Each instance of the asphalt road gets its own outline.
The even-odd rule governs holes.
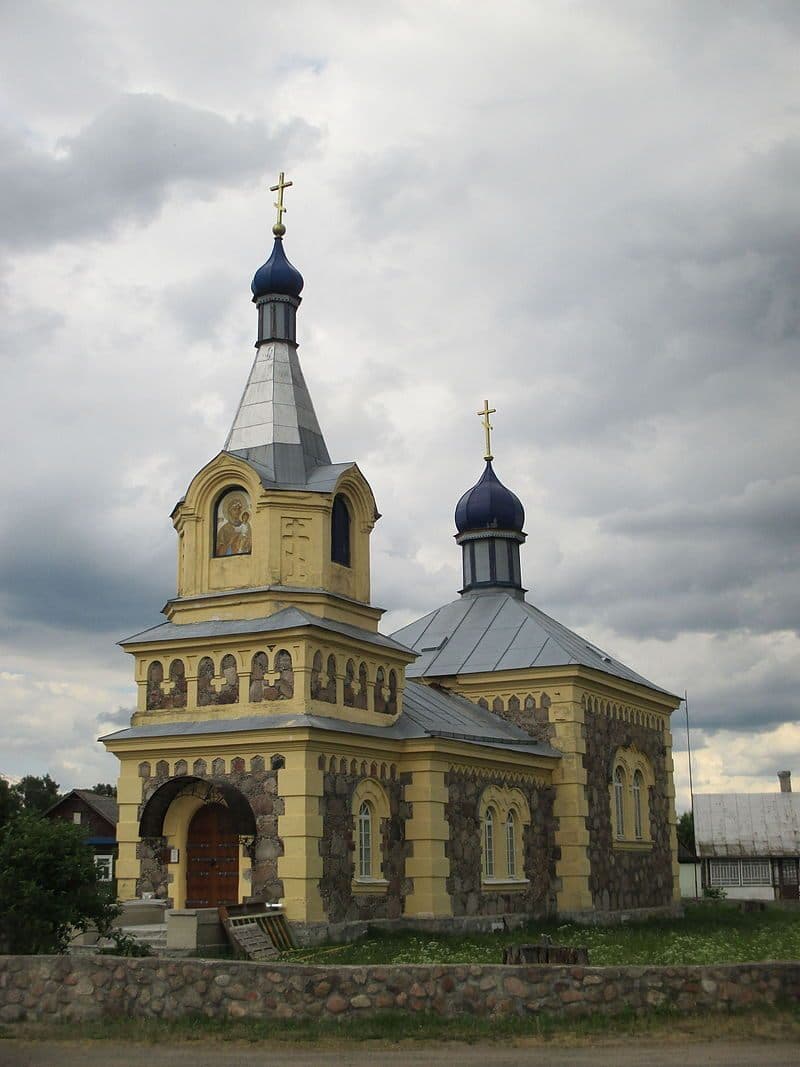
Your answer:
[[[225,1043],[139,1044],[109,1041],[80,1043],[0,1039],[0,1067],[132,1067],[282,1067],[405,1067],[412,1064],[428,1067],[602,1067],[792,1067],[797,1067],[800,1057],[795,1043],[765,1043],[717,1042],[663,1045],[651,1043],[597,1044],[591,1047],[553,1048],[540,1045],[510,1047],[449,1043],[426,1047],[417,1045],[400,1048],[341,1047],[319,1050],[298,1047]]]

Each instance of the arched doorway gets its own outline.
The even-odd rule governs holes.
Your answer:
[[[217,803],[211,803],[200,807],[192,818],[188,828],[186,855],[186,908],[213,907],[222,904],[238,904],[239,868],[239,835],[233,815],[227,807]]]

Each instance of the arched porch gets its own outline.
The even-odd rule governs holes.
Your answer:
[[[221,903],[237,903],[252,894],[252,859],[257,833],[256,817],[246,796],[227,782],[190,776],[180,776],[169,780],[155,790],[143,807],[139,821],[140,851],[140,877],[137,889],[140,894],[149,891],[158,896],[171,898],[173,908],[216,906]]]

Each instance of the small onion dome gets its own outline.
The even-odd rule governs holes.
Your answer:
[[[483,529],[497,529],[521,532],[524,524],[524,508],[518,497],[500,482],[493,471],[491,461],[487,460],[485,470],[479,481],[460,498],[455,510],[455,523],[459,533]]]
[[[283,249],[282,238],[276,235],[272,253],[268,260],[255,273],[251,287],[254,300],[272,294],[283,295],[298,298],[305,284],[302,275],[288,260]]]

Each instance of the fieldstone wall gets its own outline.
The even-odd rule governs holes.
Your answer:
[[[412,780],[409,773],[390,778],[376,765],[375,773],[368,775],[380,781],[389,801],[389,818],[381,821],[381,876],[388,881],[388,887],[380,892],[365,894],[351,892],[355,870],[355,822],[352,812],[352,798],[358,784],[366,775],[356,773],[327,771],[324,776],[323,795],[320,801],[323,824],[323,835],[319,845],[323,863],[320,893],[328,922],[337,923],[356,920],[393,919],[403,914],[406,896],[412,891],[412,884],[405,874],[405,861],[410,848],[405,836],[405,823],[411,816],[411,806],[404,798],[404,787]]]
[[[619,967],[574,967],[477,965],[324,967],[200,960],[177,961],[154,958],[0,956],[0,1022],[82,1020],[116,1017],[157,1017],[173,1019],[196,1014],[217,1018],[342,1018],[395,1010],[453,1016],[465,1013],[487,1016],[550,1014],[561,1017],[667,1007],[688,1013],[721,1011],[800,1000],[800,963],[757,963],[721,966]]]
[[[540,917],[556,911],[556,861],[561,855],[555,844],[556,819],[553,815],[554,789],[508,780],[501,776],[486,777],[464,772],[451,771],[447,774],[448,802],[445,807],[445,814],[449,827],[449,839],[446,843],[446,854],[450,861],[450,874],[447,880],[447,889],[452,899],[453,916],[496,915],[523,912],[532,917]],[[491,784],[504,788],[518,788],[525,795],[531,810],[531,825],[523,831],[523,869],[529,884],[524,888],[508,892],[486,892],[482,890],[481,831],[479,813],[480,798],[485,788]]]
[[[589,882],[594,908],[602,910],[612,910],[666,906],[672,903],[672,857],[669,837],[666,757],[663,734],[647,727],[587,711],[585,720],[586,752],[583,758],[587,774],[590,877]],[[642,852],[615,850],[609,786],[613,772],[612,761],[618,748],[634,746],[648,758],[654,771],[655,788],[649,790],[648,803],[652,848]]]
[[[193,780],[198,779],[210,786],[223,783],[236,789],[247,799],[255,817],[257,832],[252,858],[251,881],[251,896],[267,902],[277,902],[283,898],[283,883],[278,877],[278,859],[283,853],[283,843],[278,834],[278,816],[284,814],[284,802],[278,793],[278,770],[267,769],[263,757],[257,756],[249,760],[249,769],[243,757],[230,761],[230,770],[226,773],[224,760],[198,760],[189,768],[184,764],[175,777],[191,775],[187,780],[187,789],[199,784]],[[137,882],[137,897],[146,892],[153,893],[155,897],[172,903],[168,869],[165,858],[166,837],[144,838],[137,847],[137,858],[141,860],[140,876]],[[170,779],[166,762],[158,762],[151,773],[143,774],[143,800],[139,810],[140,818],[145,804],[156,791]]]

